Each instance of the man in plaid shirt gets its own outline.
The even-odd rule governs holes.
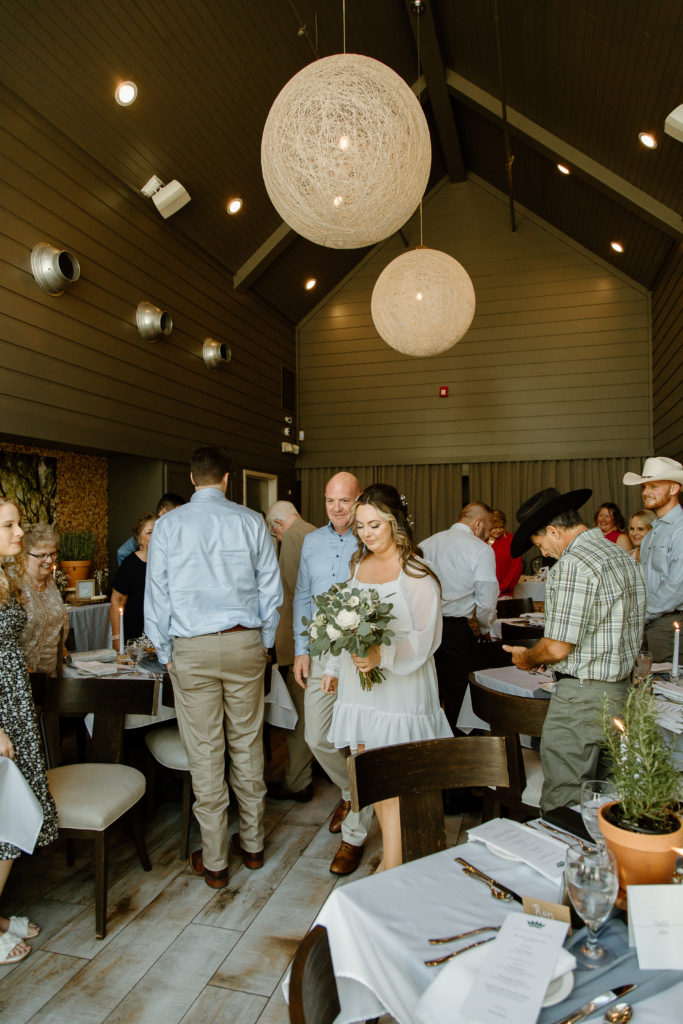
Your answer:
[[[630,685],[633,665],[642,640],[645,611],[645,587],[639,565],[617,546],[605,539],[600,529],[587,529],[577,511],[591,495],[591,490],[576,490],[563,495],[552,487],[533,495],[516,513],[520,524],[511,544],[511,555],[517,557],[535,543],[544,555],[558,560],[549,573],[546,592],[544,637],[531,648],[506,646],[518,668],[528,670],[547,665],[554,669],[555,687],[543,728],[540,757],[545,775],[540,807],[544,810],[579,803],[582,782],[605,774],[603,765],[599,765],[602,737],[601,721],[604,696],[608,696],[613,713],[618,713]]]

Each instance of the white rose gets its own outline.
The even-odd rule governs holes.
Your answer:
[[[350,610],[342,609],[337,616],[336,619],[337,624],[342,630],[347,631],[356,629],[360,622],[360,617],[357,612]]]
[[[360,603],[359,596],[351,596],[348,601],[348,606],[352,608],[358,607]]]
[[[328,638],[332,641],[340,638],[342,634],[340,630],[331,625],[326,625],[326,631]]]
[[[318,637],[318,630],[316,626],[312,625],[309,630],[309,634],[311,639],[316,640]]]

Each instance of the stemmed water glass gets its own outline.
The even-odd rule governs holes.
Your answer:
[[[587,831],[598,846],[604,846],[604,840],[599,825],[598,811],[603,805],[619,799],[612,783],[604,780],[589,780],[582,782],[580,802],[582,819]]]
[[[616,959],[616,952],[597,942],[597,930],[605,921],[613,908],[618,890],[617,864],[613,853],[605,847],[600,846],[593,850],[584,850],[577,846],[570,846],[567,851],[565,865],[565,882],[568,895],[578,915],[585,921],[587,932],[584,942],[571,950],[580,966],[590,968],[603,967]]]
[[[639,651],[635,661],[635,675],[638,680],[642,682],[649,674],[651,670],[653,662],[653,656],[649,650],[643,648]]]
[[[143,646],[136,640],[129,640],[126,645],[126,652],[132,665],[136,668],[139,662],[143,652]]]

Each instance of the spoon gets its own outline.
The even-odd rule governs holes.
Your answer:
[[[632,1006],[626,1002],[616,1004],[605,1012],[604,1019],[609,1024],[625,1024],[631,1019],[633,1012]]]

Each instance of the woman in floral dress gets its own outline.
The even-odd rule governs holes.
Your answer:
[[[56,807],[48,790],[45,765],[21,640],[27,614],[19,602],[20,590],[16,575],[21,573],[22,530],[19,521],[19,510],[11,503],[0,500],[0,757],[12,758],[43,807],[43,823],[36,845],[45,845],[58,838]],[[16,963],[29,954],[31,947],[23,940],[36,937],[40,929],[25,918],[0,918],[0,965]],[[22,852],[10,843],[0,841],[0,897],[13,863]],[[4,571],[8,563],[13,565],[12,575]]]

